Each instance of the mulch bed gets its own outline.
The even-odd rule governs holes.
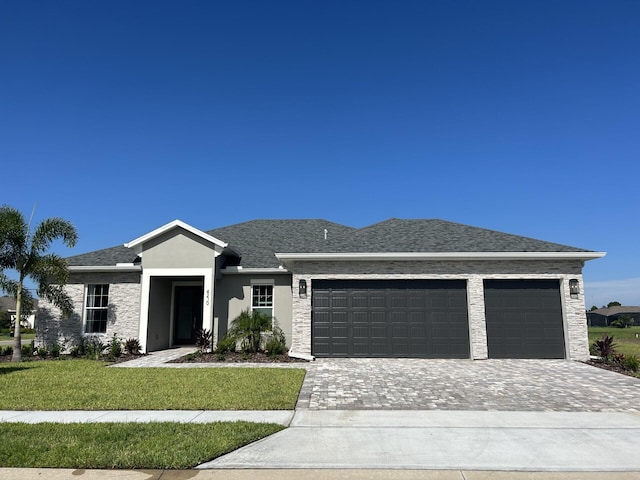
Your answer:
[[[106,361],[112,363],[120,363],[136,359],[145,355],[130,355],[124,354],[114,359],[102,358],[99,360]],[[40,356],[36,355],[29,356],[27,357],[23,355],[21,361],[26,362],[48,360],[52,360],[56,358],[49,357],[41,358]],[[57,359],[64,360],[84,359],[86,357],[74,357],[70,355],[64,354],[57,357]],[[12,361],[12,355],[0,355],[0,363],[7,363]]]
[[[167,363],[308,363],[308,360],[290,357],[286,354],[272,356],[262,353],[246,354],[238,352],[230,352],[225,354],[224,359],[220,359],[216,353],[203,353],[199,355],[187,355],[171,361]]]
[[[607,363],[600,361],[588,360],[590,361],[585,362],[590,365],[595,367],[600,368],[618,373],[636,378],[639,378],[640,372],[633,372],[624,368],[624,367],[618,364],[612,363]]]

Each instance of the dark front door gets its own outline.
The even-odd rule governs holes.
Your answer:
[[[174,309],[174,333],[173,344],[191,344],[195,343],[196,334],[202,327],[202,316],[203,288],[200,286],[175,286]]]

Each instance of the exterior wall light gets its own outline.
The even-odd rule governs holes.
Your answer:
[[[570,297],[576,299],[579,297],[579,283],[577,279],[573,279],[569,280],[569,285]]]
[[[302,279],[299,282],[299,297],[302,298],[306,298],[307,296],[307,284],[306,280]]]

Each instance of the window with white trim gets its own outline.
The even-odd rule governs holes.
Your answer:
[[[102,334],[106,332],[108,314],[109,284],[88,284],[87,288],[85,310],[85,333],[90,334]]]
[[[274,286],[271,284],[254,284],[252,287],[252,311],[258,311],[267,315],[271,318],[273,318],[274,292]]]

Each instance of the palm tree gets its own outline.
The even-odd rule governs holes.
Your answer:
[[[16,317],[14,333],[14,344],[12,361],[17,362],[22,361],[20,323],[22,309],[29,310],[33,304],[33,296],[29,290],[24,288],[24,281],[28,278],[36,284],[38,296],[47,300],[60,309],[65,316],[73,312],[72,302],[64,289],[69,273],[67,263],[64,259],[53,253],[46,253],[53,241],[60,240],[69,247],[73,247],[77,240],[77,233],[74,226],[66,220],[56,217],[43,220],[33,231],[21,213],[13,208],[6,205],[0,207],[0,288],[16,298]],[[18,276],[17,280],[10,278],[5,274],[5,270],[14,270]]]

